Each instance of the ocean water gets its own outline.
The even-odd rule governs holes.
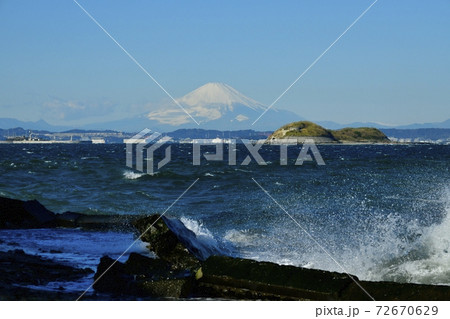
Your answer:
[[[263,146],[259,152],[268,165],[257,165],[253,160],[249,165],[228,165],[227,161],[204,161],[198,166],[192,166],[192,144],[172,144],[172,161],[153,175],[144,174],[125,166],[125,145],[5,145],[0,145],[0,195],[24,200],[37,199],[53,212],[75,211],[90,214],[121,214],[144,215],[163,212],[198,178],[197,182],[165,215],[179,219],[203,241],[222,250],[224,254],[280,263],[356,274],[360,279],[450,285],[450,146],[436,145],[317,145],[326,165],[309,162],[296,166],[294,162],[299,152],[300,146],[290,146],[288,150],[289,163],[285,166],[280,165],[278,146]],[[45,255],[78,266],[95,268],[101,255],[119,256],[134,239],[132,234],[118,231],[103,233],[76,230],[59,229],[55,230],[0,230],[0,250],[20,248],[33,253],[46,253],[52,250],[62,251]],[[238,164],[249,154],[243,145],[239,145],[236,152]],[[132,251],[146,253],[145,244],[139,241]],[[259,183],[285,210],[281,209],[255,182]]]

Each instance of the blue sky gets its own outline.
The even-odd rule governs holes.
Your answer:
[[[96,1],[78,0],[173,96],[179,97],[208,82],[224,82],[252,98],[269,105],[371,4],[372,0],[244,1]],[[381,0],[274,106],[293,111],[310,120],[325,120],[347,123],[357,121],[371,121],[389,124],[406,124],[416,122],[437,122],[450,118],[450,18],[450,0]],[[0,0],[0,117],[12,117],[27,121],[43,119],[53,124],[82,124],[114,120],[149,111],[167,100],[167,96],[70,0],[37,1],[27,0]]]

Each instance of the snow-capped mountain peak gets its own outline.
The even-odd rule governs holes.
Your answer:
[[[221,104],[228,106],[232,111],[233,104],[238,104],[249,107],[254,110],[259,109],[264,109],[262,104],[246,96],[230,86],[224,83],[210,82],[185,95],[177,100],[180,104],[190,106],[208,106]]]
[[[223,83],[210,82],[175,100],[179,105],[172,104],[155,111],[148,113],[147,118],[162,125],[178,126],[194,124],[187,112],[199,123],[205,128],[210,127],[217,129],[227,129],[250,128],[252,121],[258,117],[267,107],[260,103],[246,96],[230,86]],[[284,124],[297,116],[291,112],[278,110],[273,107],[265,117],[264,121],[259,121],[259,126],[264,127],[280,126],[278,123]]]

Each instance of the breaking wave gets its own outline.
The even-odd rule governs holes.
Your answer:
[[[386,280],[432,284],[441,284],[450,285],[450,199],[449,192],[447,192],[445,215],[440,223],[432,225],[421,230],[417,228],[416,238],[409,252],[404,256],[399,258],[386,268],[384,272],[381,272],[381,279]]]
[[[399,215],[390,215],[369,220],[375,224],[358,234],[359,238],[354,246],[342,246],[340,250],[334,250],[338,245],[331,247],[323,246],[340,264],[335,263],[317,244],[289,246],[289,239],[277,238],[269,233],[264,233],[249,229],[227,229],[220,238],[215,235],[199,221],[185,217],[180,218],[183,224],[196,234],[197,238],[208,246],[217,248],[222,254],[273,262],[280,264],[285,264],[332,271],[343,272],[341,266],[349,273],[356,275],[363,280],[405,282],[412,283],[450,285],[450,218],[450,190],[444,196],[445,213],[440,222],[426,227],[421,226],[416,220],[406,222]],[[325,243],[318,237],[320,244]],[[289,237],[292,242],[296,239]]]
[[[123,173],[123,177],[126,179],[133,180],[138,179],[143,176],[147,174],[143,173],[139,173],[132,171],[126,171]]]

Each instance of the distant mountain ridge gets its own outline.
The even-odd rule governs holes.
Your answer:
[[[22,128],[26,130],[34,130],[54,132],[61,132],[73,129],[88,130],[101,130],[105,131],[110,130],[132,132],[137,132],[141,128],[149,127],[156,131],[167,132],[176,130],[176,128],[169,126],[167,130],[163,129],[160,127],[148,125],[149,123],[145,115],[141,115],[133,122],[131,126],[128,120],[129,119],[105,123],[92,124],[74,127],[75,126],[60,126],[49,124],[44,120],[34,121],[23,121],[11,118],[0,118],[0,129],[7,130],[17,128]],[[426,123],[421,124],[417,123],[408,125],[394,126],[389,126],[373,122],[355,122],[347,124],[342,124],[330,121],[316,121],[316,123],[328,129],[338,129],[350,127],[373,127],[385,130],[405,130],[418,133],[417,130],[436,129],[450,129],[450,119],[442,122]],[[194,124],[189,127],[193,128],[206,129],[203,125],[199,126]],[[114,123],[119,123],[118,127],[122,126],[124,129],[114,128]],[[235,131],[231,129],[232,130],[219,130],[222,131]],[[254,129],[252,127],[248,128],[246,129]],[[261,130],[266,132],[266,129]]]
[[[71,127],[63,126],[58,126],[52,125],[41,119],[41,120],[35,122],[29,121],[21,121],[16,119],[10,118],[0,118],[0,129],[5,129],[22,128],[26,130],[32,130],[51,131],[53,132],[67,130]]]
[[[440,128],[421,128],[417,129],[379,129],[389,137],[400,139],[412,139],[412,140],[416,139],[437,141],[438,140],[450,140],[450,129]]]
[[[226,131],[213,130],[195,129],[178,129],[178,130],[171,132],[165,134],[175,139],[182,139],[186,138],[195,139],[212,139],[216,138],[231,139],[253,139],[251,140],[260,139],[265,139],[272,134],[272,131],[260,131],[248,130]]]
[[[442,122],[428,123],[418,123],[407,125],[403,125],[395,127],[395,128],[400,129],[413,129],[432,128],[445,128],[450,129],[450,119],[447,120]]]
[[[25,129],[53,131],[66,131],[72,129],[95,130],[113,130],[127,132],[137,132],[147,127],[154,131],[169,132],[179,129],[197,128],[206,130],[233,131],[251,129],[261,131],[275,130],[286,123],[304,120],[300,115],[290,111],[278,109],[274,107],[271,108],[245,95],[227,84],[215,82],[210,82],[176,99],[176,103],[163,105],[157,110],[150,111],[119,120],[73,126],[58,126],[52,125],[41,119],[35,122],[25,122],[10,118],[0,118],[0,128],[7,129],[21,127]],[[348,127],[371,127],[389,129],[446,128],[450,128],[450,119],[442,122],[392,126],[371,122],[356,122],[348,124],[342,124],[330,121],[316,121],[316,123],[328,129],[340,129]],[[200,125],[196,124],[189,115],[193,117]],[[254,120],[259,119],[253,126]],[[260,116],[267,110],[264,116]]]
[[[342,124],[331,121],[316,121],[316,123],[329,129],[338,129],[350,127],[373,127],[381,129],[420,129],[425,128],[423,129],[432,128],[446,128],[450,129],[450,119],[441,122],[425,123],[415,123],[406,125],[402,125],[392,126],[378,123],[374,122],[354,122],[346,124]]]

